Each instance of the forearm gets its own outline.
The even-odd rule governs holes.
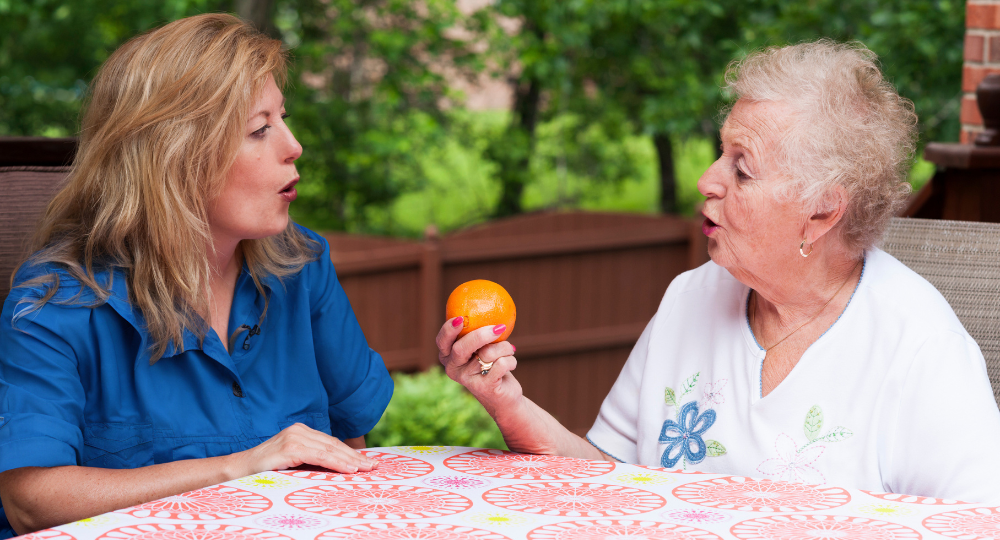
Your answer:
[[[537,454],[556,455],[586,459],[611,461],[612,459],[601,452],[585,439],[571,432],[543,409],[526,397],[520,396],[519,405],[508,411],[488,410],[496,421],[507,445],[512,451]]]
[[[210,458],[185,460],[132,469],[107,469],[77,466],[65,466],[48,468],[32,467],[19,468],[0,473],[0,496],[8,519],[16,532],[22,534],[51,527],[234,479],[245,475],[238,463],[230,455]]]

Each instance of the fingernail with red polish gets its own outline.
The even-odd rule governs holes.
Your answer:
[[[493,332],[495,335],[499,335],[503,333],[506,329],[506,327],[504,324],[500,324],[495,326],[494,325]]]
[[[453,319],[452,323],[453,327],[458,327],[462,325],[463,321],[463,317],[460,316]]]
[[[513,351],[516,352],[516,346],[515,346],[512,344],[511,344]]]

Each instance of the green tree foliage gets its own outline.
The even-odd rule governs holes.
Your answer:
[[[577,17],[584,21],[580,28],[587,28],[587,35],[577,40],[587,46],[573,52],[574,62],[572,93],[567,97],[574,100],[574,108],[586,111],[600,122],[608,113],[624,115],[634,128],[652,138],[660,166],[660,210],[674,213],[677,209],[673,138],[699,133],[711,136],[717,129],[712,119],[718,112],[720,71],[739,49],[735,39],[746,6],[744,2],[706,0],[702,2],[671,0],[644,2],[629,0],[588,2],[580,7]]]
[[[89,82],[102,62],[124,41],[151,28],[185,16],[222,9],[226,3],[219,0],[162,0],[155,2],[137,2],[130,0],[0,0],[0,135],[68,136],[75,135],[79,128],[79,111]]]
[[[391,401],[378,424],[366,437],[366,443],[370,446],[426,445],[444,445],[507,449],[499,430],[484,408],[460,385],[449,378],[438,366],[426,372],[415,374],[394,374],[395,390]]]
[[[425,180],[418,158],[443,139],[446,116],[443,112],[451,96],[446,77],[472,76],[484,69],[482,55],[476,51],[475,37],[493,27],[485,13],[466,18],[457,9],[453,0],[286,0],[277,4],[276,26],[295,51],[294,85],[287,93],[292,126],[305,151],[299,162],[302,176],[313,180],[302,186],[303,199],[296,212],[309,224],[328,229],[371,230],[372,217],[403,193],[422,186]]]
[[[525,187],[530,181],[530,164],[535,145],[535,133],[539,120],[542,92],[556,86],[565,78],[569,66],[562,52],[563,46],[557,33],[567,22],[566,3],[549,1],[519,0],[498,0],[493,9],[483,11],[516,21],[517,29],[500,35],[491,44],[491,49],[503,70],[520,72],[512,81],[514,92],[514,104],[509,124],[500,137],[493,139],[485,155],[496,164],[501,191],[495,214],[500,217],[522,212],[522,198]]]
[[[743,31],[745,43],[756,45],[784,44],[827,37],[839,41],[859,40],[878,55],[885,74],[903,96],[914,102],[920,121],[922,143],[933,141],[956,141],[959,133],[958,111],[960,106],[965,10],[966,3],[962,0],[811,0],[796,2],[773,0],[759,0],[760,4],[748,12]]]
[[[499,215],[520,210],[518,197],[529,174],[525,154],[533,151],[534,124],[570,110],[593,122],[606,123],[620,117],[628,127],[651,137],[659,160],[662,211],[676,210],[673,148],[679,138],[717,133],[716,118],[726,99],[719,90],[727,63],[752,49],[828,37],[839,41],[860,40],[879,55],[886,74],[904,96],[914,101],[922,122],[923,140],[954,140],[958,131],[957,119],[964,25],[964,2],[957,0],[707,0],[699,2],[680,0],[497,0],[496,12],[524,23],[521,33],[510,41],[511,54],[522,67],[510,134],[491,156],[500,165],[504,196],[499,204]]]
[[[310,225],[327,229],[370,230],[372,217],[402,193],[422,186],[426,178],[416,159],[446,136],[444,110],[451,96],[445,77],[473,76],[486,68],[475,40],[496,27],[485,11],[467,18],[458,11],[453,0],[276,0],[269,7],[274,19],[274,30],[291,48],[294,61],[290,87],[286,91],[291,124],[305,151],[299,163],[304,179],[296,216]],[[125,40],[147,30],[179,18],[204,12],[233,10],[233,0],[167,0],[138,2],[130,0],[0,0],[0,135],[74,136],[78,129],[78,117],[87,86],[101,63]],[[390,223],[383,225],[380,232],[394,232]]]
[[[232,10],[236,3],[265,5],[274,25],[266,25],[291,48],[295,66],[287,93],[292,126],[303,145],[301,198],[293,208],[297,219],[318,228],[402,233],[388,209],[407,194],[420,191],[454,171],[434,170],[433,157],[461,145],[497,187],[476,199],[476,212],[455,208],[454,227],[467,215],[480,219],[485,204],[498,216],[536,207],[536,185],[553,171],[563,185],[580,180],[610,189],[639,175],[635,145],[627,152],[618,150],[627,137],[649,137],[659,166],[661,209],[684,209],[689,204],[683,192],[674,197],[675,150],[688,139],[715,135],[718,110],[725,100],[719,89],[726,63],[757,47],[830,37],[837,40],[861,40],[879,55],[888,78],[917,106],[924,142],[957,138],[965,2],[951,0],[497,0],[473,15],[462,15],[451,0],[12,0],[0,0],[0,135],[73,135],[77,130],[79,109],[89,81],[102,61],[127,38],[171,20],[201,12]],[[516,97],[513,109],[501,124],[469,129],[476,116],[447,109],[462,102],[446,85],[452,77],[473,77],[483,72],[511,75]],[[593,204],[592,200],[561,188],[553,205]]]

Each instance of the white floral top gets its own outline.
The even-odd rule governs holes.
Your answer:
[[[765,354],[751,333],[745,312],[749,289],[713,262],[677,277],[668,289],[657,312],[638,341],[587,438],[606,453],[629,463],[811,483],[830,483],[852,488],[1000,504],[1000,415],[992,393],[981,352],[935,287],[885,252],[876,249],[868,252],[861,280],[841,318],[809,348],[788,376],[766,397],[761,397],[761,371]]]

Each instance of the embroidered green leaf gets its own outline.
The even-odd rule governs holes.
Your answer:
[[[672,406],[676,406],[676,397],[675,393],[673,389],[667,386],[664,393],[664,400],[666,404]]]
[[[817,405],[810,408],[806,416],[804,426],[805,435],[809,441],[814,441],[819,435],[820,430],[821,432],[823,421],[823,414],[822,409]]]
[[[707,451],[706,455],[709,457],[716,457],[721,456],[726,454],[727,452],[726,448],[720,442],[713,440],[706,440]]]
[[[850,430],[842,426],[837,426],[828,433],[819,439],[826,442],[838,442],[850,438],[854,433]]]
[[[682,387],[681,397],[689,393],[694,389],[698,379],[700,375],[699,371],[687,379],[686,379]]]

